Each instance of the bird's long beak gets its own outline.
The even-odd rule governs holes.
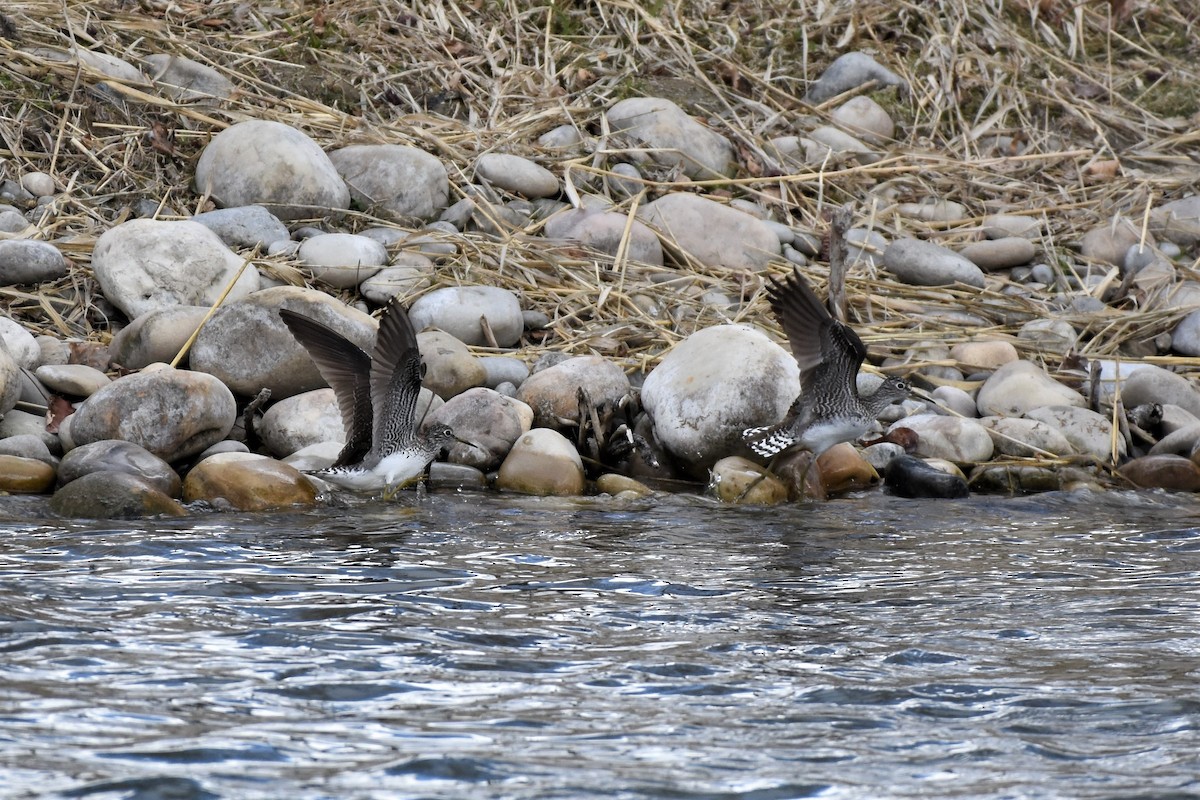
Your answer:
[[[479,445],[475,443],[455,435],[454,438],[457,442],[477,449],[483,449]]]

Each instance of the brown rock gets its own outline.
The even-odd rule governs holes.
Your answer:
[[[766,471],[764,467],[739,456],[731,456],[718,460],[712,467],[712,486],[718,498],[725,502],[758,505],[775,505],[787,502],[789,495],[788,487],[782,480]]]
[[[93,472],[80,477],[58,490],[50,500],[50,510],[58,516],[72,518],[119,519],[140,518],[150,516],[185,516],[188,512],[179,503],[156,489],[145,480],[135,475],[121,472]]]
[[[582,493],[584,486],[584,472],[581,458],[572,444],[558,432],[547,428],[536,428],[518,438],[501,467],[495,484],[499,488],[533,495],[576,495]]]
[[[34,494],[46,492],[53,484],[55,479],[55,469],[51,465],[39,460],[11,455],[0,455],[0,491],[11,493],[27,493]]]
[[[1171,490],[1196,492],[1200,490],[1200,466],[1181,456],[1173,455],[1154,455],[1134,459],[1123,465],[1118,472],[1137,486],[1143,488],[1159,488]]]
[[[815,468],[819,473],[821,483],[829,496],[873,487],[879,483],[880,477],[876,471],[850,443],[842,442],[828,449],[817,458]]]
[[[186,502],[203,500],[219,507],[247,511],[263,511],[315,505],[317,493],[313,484],[300,472],[287,464],[267,458],[239,453],[222,453],[207,458],[190,471],[183,483],[183,495]]]

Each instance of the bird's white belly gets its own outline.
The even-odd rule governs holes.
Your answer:
[[[818,422],[805,430],[800,442],[817,456],[838,443],[857,440],[872,428],[869,424],[855,422],[845,419]]]
[[[381,460],[373,469],[368,470],[361,467],[348,469],[340,468],[318,471],[314,474],[323,479],[344,488],[359,491],[372,491],[407,482],[421,473],[428,462],[424,460],[421,454],[407,451],[399,451]]]
[[[373,471],[384,477],[386,485],[391,486],[408,482],[422,473],[427,465],[430,459],[421,453],[408,450],[401,450],[384,458],[376,466]]]

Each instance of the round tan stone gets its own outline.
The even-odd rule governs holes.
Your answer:
[[[718,498],[724,502],[759,505],[776,505],[788,501],[788,489],[784,482],[753,462],[738,456],[731,456],[718,460],[712,467],[712,486]]]
[[[220,453],[204,460],[189,472],[183,483],[183,495],[186,502],[202,500],[220,507],[244,511],[263,511],[315,505],[317,493],[313,484],[294,467],[265,457],[242,453]]]
[[[0,491],[11,493],[27,493],[34,494],[46,492],[55,483],[55,468],[39,460],[13,455],[0,455]]]
[[[650,495],[654,492],[644,484],[632,478],[615,473],[606,473],[598,478],[596,482],[598,489],[602,492],[616,496],[624,492],[629,492],[638,497]]]
[[[819,473],[822,485],[829,496],[869,488],[878,484],[880,480],[879,474],[853,446],[847,442],[842,442],[828,449],[817,458],[815,467]]]
[[[1159,488],[1171,490],[1195,492],[1200,491],[1200,467],[1187,458],[1176,455],[1153,455],[1130,460],[1117,471],[1138,487],[1147,488]]]
[[[964,372],[992,371],[1007,363],[1018,360],[1020,356],[1013,344],[1007,341],[999,340],[960,343],[951,348],[951,356]]]
[[[496,483],[497,488],[528,494],[541,495],[576,495],[583,493],[585,477],[581,458],[572,444],[558,432],[547,428],[535,428],[518,438],[500,468]]]

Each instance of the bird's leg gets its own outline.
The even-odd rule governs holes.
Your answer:
[[[763,470],[735,499],[733,504],[739,504],[749,495],[752,490],[770,474],[771,474],[776,462],[782,453],[776,453],[770,460]]]

